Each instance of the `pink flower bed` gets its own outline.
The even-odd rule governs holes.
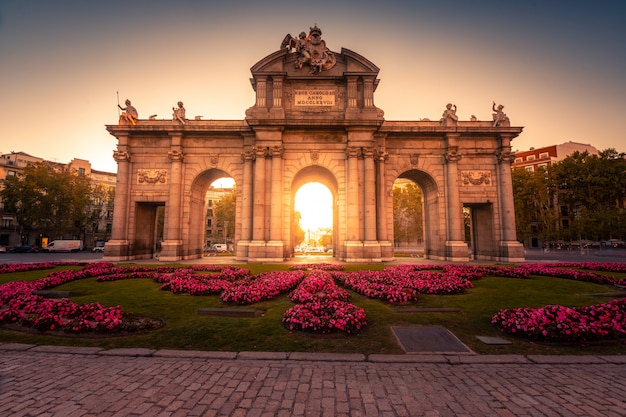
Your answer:
[[[626,297],[606,303],[590,306],[570,308],[558,305],[550,305],[538,308],[521,308],[501,310],[492,317],[492,323],[504,333],[526,338],[535,341],[584,343],[597,340],[622,338],[626,336]]]
[[[34,295],[33,291],[37,288],[36,282],[11,282],[0,286],[0,323],[12,323],[34,328],[41,331],[52,330],[62,330],[66,332],[75,333],[90,331],[115,331],[122,324],[123,314],[120,307],[104,307],[98,303],[85,304],[81,305],[72,302],[65,298],[61,299],[47,299],[38,295]]]
[[[358,334],[366,325],[366,316],[363,309],[345,301],[335,300],[328,298],[320,298],[301,304],[297,304],[284,313],[282,321],[289,331],[300,331],[324,334],[339,331],[349,334]]]
[[[316,264],[310,263],[312,264],[302,264],[294,265],[289,268],[291,270],[307,270],[305,271],[314,270],[335,271],[339,271],[344,269],[343,265],[336,264],[332,264],[324,263]]]
[[[331,275],[327,272],[319,270],[314,270],[305,277],[295,290],[292,291],[289,296],[291,300],[296,303],[304,303],[321,298],[329,298],[335,300],[347,301],[349,298],[349,293],[336,285]]]
[[[251,304],[271,299],[279,295],[290,291],[296,287],[305,275],[305,271],[279,271],[275,272],[266,272],[250,278],[239,281],[221,293],[221,300],[226,303],[247,304]]]
[[[364,310],[352,304],[347,302],[349,296],[348,292],[338,287],[329,272],[314,269],[308,276],[304,278],[295,290],[290,293],[290,299],[297,304],[285,312],[281,321],[289,331],[300,331],[316,333],[331,333],[340,331],[349,334],[359,333],[367,324]]]

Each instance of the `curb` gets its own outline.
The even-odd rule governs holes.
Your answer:
[[[557,355],[464,355],[439,353],[425,354],[372,354],[336,353],[296,352],[257,352],[251,351],[233,352],[211,351],[192,351],[168,349],[127,348],[107,349],[95,347],[85,347],[42,345],[15,343],[0,343],[0,351],[54,354],[134,357],[148,357],[213,360],[263,361],[324,362],[352,362],[390,364],[431,364],[454,365],[494,364],[551,365],[577,365],[626,364],[626,355],[608,355],[604,356],[570,355],[561,356]]]

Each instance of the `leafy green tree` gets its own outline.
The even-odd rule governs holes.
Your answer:
[[[30,235],[35,232],[48,235],[53,238],[84,236],[86,224],[90,222],[90,208],[92,201],[92,184],[87,177],[75,175],[66,170],[56,170],[46,163],[37,163],[25,168],[20,175],[7,178],[4,182],[4,188],[0,193],[6,212],[14,213],[21,229],[24,241],[28,242]]]
[[[227,194],[215,203],[214,210],[218,225],[225,227],[226,235],[227,238],[231,237],[234,233],[235,226],[236,204],[236,194],[234,190],[233,192]]]
[[[295,228],[295,246],[297,246],[301,244],[305,239],[305,233],[301,226],[301,222],[302,216],[300,212],[295,210],[294,214]]]
[[[542,168],[536,171],[530,172],[523,169],[513,169],[512,174],[512,179],[516,219],[517,239],[527,244],[532,237],[537,237],[547,244],[558,239],[558,224],[557,213],[553,204],[554,196],[554,187],[549,174]]]
[[[422,196],[420,188],[415,184],[410,181],[399,186],[394,186],[393,191],[394,236],[395,245],[403,241],[408,242],[417,242],[423,240],[423,221]]]

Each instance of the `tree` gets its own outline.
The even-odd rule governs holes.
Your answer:
[[[402,241],[410,242],[411,241],[419,241],[423,239],[423,225],[422,196],[421,191],[418,186],[411,182],[407,182],[400,186],[394,186],[393,191],[394,236],[395,243],[397,244]]]
[[[305,233],[300,224],[302,217],[301,213],[299,211],[295,211],[294,213],[295,229],[295,238],[294,236],[295,246],[296,246],[300,245],[305,239]]]
[[[4,188],[0,193],[6,211],[14,214],[21,229],[24,242],[28,242],[31,234],[36,231],[54,238],[84,236],[85,226],[91,221],[92,186],[90,180],[86,177],[73,174],[66,170],[57,171],[45,163],[37,163],[25,168],[20,175],[7,178],[4,182]]]
[[[236,194],[234,190],[233,192],[227,194],[215,203],[214,210],[218,225],[223,225],[225,232],[225,237],[229,237],[233,235],[235,223],[236,205]]]
[[[518,240],[527,243],[531,238],[536,237],[547,243],[558,240],[558,219],[553,202],[554,196],[554,186],[549,175],[545,170],[540,168],[536,171],[530,172],[523,169],[513,169],[512,174],[512,181],[514,198],[517,234]]]

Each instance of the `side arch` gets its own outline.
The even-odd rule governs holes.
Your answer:
[[[186,258],[198,258],[202,256],[204,244],[204,237],[207,214],[206,211],[206,194],[211,184],[217,179],[227,177],[232,177],[229,173],[217,168],[213,168],[202,172],[193,179],[189,191],[189,195],[185,197],[189,203],[185,207],[189,207],[189,211],[186,215],[188,221],[186,225],[187,233],[182,234],[187,237],[184,243],[187,249]]]
[[[410,180],[419,186],[422,192],[423,206],[424,238],[425,244],[424,249],[424,253],[427,258],[443,258],[445,255],[445,238],[446,234],[444,216],[440,205],[439,192],[439,188],[434,178],[426,172],[416,169],[410,169],[401,173],[396,177]]]

